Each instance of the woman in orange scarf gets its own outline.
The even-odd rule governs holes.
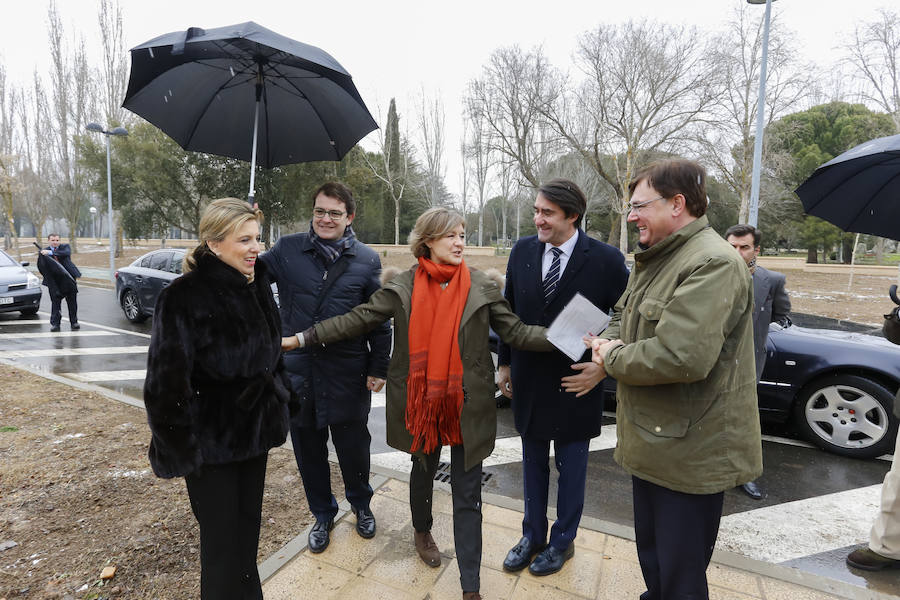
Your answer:
[[[359,336],[386,320],[394,318],[394,345],[386,387],[386,425],[388,445],[414,455],[410,475],[410,503],[416,551],[425,563],[436,568],[441,564],[441,555],[431,534],[433,481],[439,462],[442,446],[450,446],[451,478],[455,546],[464,600],[479,599],[481,548],[481,463],[493,450],[496,431],[494,368],[489,349],[489,331],[491,327],[509,346],[534,351],[553,350],[543,327],[522,324],[501,294],[501,285],[488,274],[467,268],[463,256],[465,245],[464,219],[458,212],[436,206],[419,216],[408,240],[417,265],[391,279],[364,304],[345,314],[325,321],[282,342],[285,350]]]

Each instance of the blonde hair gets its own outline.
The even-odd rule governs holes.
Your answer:
[[[465,218],[455,210],[443,207],[435,207],[427,210],[417,219],[408,239],[412,254],[417,258],[422,257],[430,258],[430,250],[426,244],[427,241],[441,238],[459,225],[465,226]]]
[[[261,226],[263,219],[263,214],[259,209],[255,208],[246,201],[230,197],[215,200],[209,203],[203,211],[199,225],[199,245],[185,255],[182,268],[183,272],[187,273],[196,267],[198,260],[203,253],[211,253],[208,241],[221,241],[249,220],[256,220]]]

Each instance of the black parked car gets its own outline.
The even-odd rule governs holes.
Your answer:
[[[42,294],[41,281],[38,277],[27,271],[24,267],[29,266],[28,262],[19,263],[1,249],[0,252],[0,312],[20,311],[23,316],[34,316],[38,311]]]
[[[182,249],[161,249],[146,254],[137,259],[128,266],[117,270],[115,274],[117,299],[125,315],[130,321],[138,323],[143,321],[154,312],[156,301],[160,293],[168,284],[182,274],[182,262],[186,251]]]
[[[126,317],[132,322],[141,323],[153,314],[157,299],[161,291],[173,280],[182,274],[182,261],[187,250],[178,248],[156,250],[142,256],[128,266],[115,272],[117,299]],[[271,284],[276,304],[280,301],[275,284]]]
[[[900,348],[881,337],[859,333],[802,327],[791,325],[785,328],[773,323],[770,327],[767,345],[767,360],[758,391],[761,418],[783,421],[790,421],[806,439],[826,450],[846,456],[868,458],[893,452],[899,421],[893,414],[893,400],[900,384]]]
[[[892,410],[895,394],[900,386],[900,347],[878,336],[825,329],[801,327],[793,324],[786,327],[773,323],[770,328],[767,344],[767,359],[762,378],[757,388],[761,419],[768,421],[790,422],[804,438],[832,453],[858,458],[870,458],[893,452],[899,422]],[[616,382],[607,378],[603,384],[610,400],[614,399]],[[506,398],[498,395],[498,405],[506,402]],[[496,339],[492,337],[492,349],[496,350]]]

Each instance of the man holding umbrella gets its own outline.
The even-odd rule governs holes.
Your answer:
[[[60,331],[62,299],[66,300],[71,330],[80,330],[77,315],[77,286],[75,280],[81,276],[81,272],[71,260],[71,249],[69,244],[60,244],[60,236],[56,233],[51,233],[48,237],[49,246],[41,250],[42,255],[57,263],[57,265],[44,263],[45,269],[40,269],[41,263],[39,259],[39,269],[43,276],[43,284],[48,287],[51,300],[51,314],[50,323],[52,332]]]

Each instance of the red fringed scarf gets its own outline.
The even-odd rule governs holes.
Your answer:
[[[409,328],[409,343],[410,363],[407,388],[406,427],[413,438],[411,453],[421,449],[428,454],[435,450],[439,442],[451,446],[462,444],[460,419],[463,403],[463,391],[462,387],[463,369],[458,341],[461,318],[471,285],[470,273],[464,262],[459,265],[438,264],[421,256],[414,280]],[[441,283],[450,282],[443,290]]]

